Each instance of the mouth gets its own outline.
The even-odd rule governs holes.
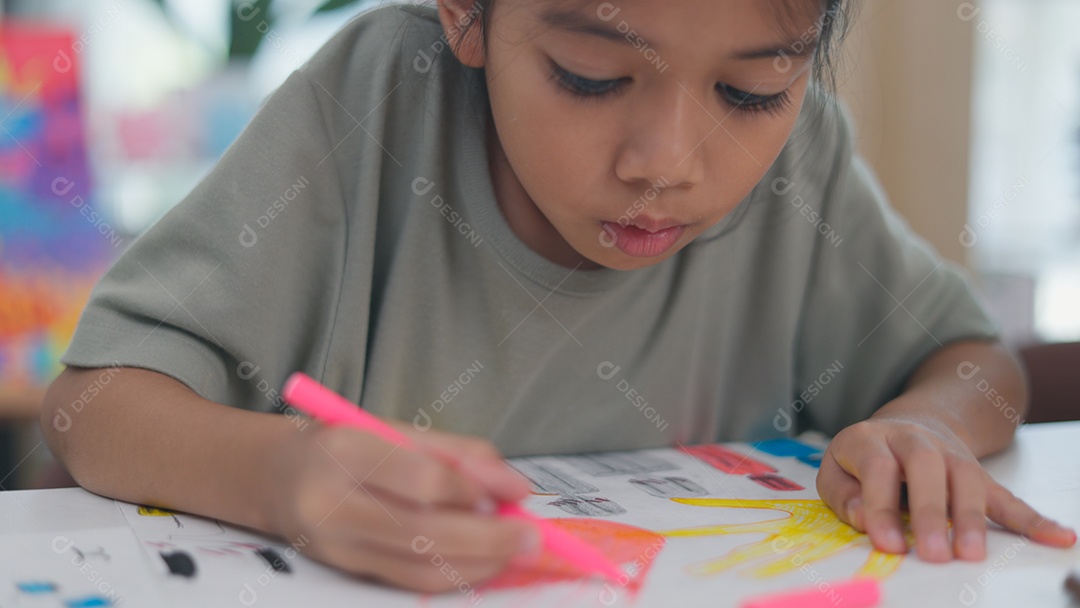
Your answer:
[[[624,224],[628,227],[634,227],[648,233],[653,234],[672,228],[681,226],[685,226],[685,224],[676,220],[668,218],[654,219],[642,217],[638,217]]]
[[[674,247],[685,233],[687,225],[673,220],[651,220],[637,219],[630,223],[610,222],[605,221],[600,224],[602,229],[599,239],[601,244],[606,247],[615,247],[625,254],[634,257],[648,258],[662,255]]]

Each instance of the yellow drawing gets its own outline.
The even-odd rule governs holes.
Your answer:
[[[171,511],[154,507],[140,505],[138,508],[138,514],[142,516],[174,517],[175,513]]]
[[[750,509],[762,509],[786,512],[783,516],[757,523],[707,526],[659,532],[667,537],[693,537],[764,532],[768,534],[763,540],[737,548],[721,558],[694,565],[689,569],[692,573],[701,576],[715,575],[749,561],[759,560],[763,562],[746,570],[753,576],[761,578],[782,575],[856,547],[871,548],[870,554],[856,575],[884,579],[893,573],[903,560],[903,555],[892,555],[873,550],[868,537],[839,520],[831,509],[821,500],[801,499],[752,500],[693,498],[672,498],[676,502],[693,506]]]

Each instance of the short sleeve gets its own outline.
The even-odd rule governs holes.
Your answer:
[[[80,367],[129,366],[150,369],[175,377],[207,399],[267,412],[276,405],[276,390],[289,370],[317,368],[331,332],[341,281],[346,222],[341,184],[334,161],[327,160],[333,149],[318,92],[303,72],[294,73],[268,100],[215,168],[188,196],[142,236],[114,264],[94,290],[62,362]]]
[[[854,154],[848,121],[838,115],[832,170],[818,200],[807,200],[805,218],[818,226],[810,274],[798,327],[795,365],[797,394],[793,396],[793,408],[799,412],[799,426],[834,434],[852,423],[869,417],[875,410],[900,394],[906,381],[924,359],[949,342],[967,339],[995,339],[998,332],[960,269],[939,257],[925,241],[916,235],[888,204],[884,193],[864,161]]]

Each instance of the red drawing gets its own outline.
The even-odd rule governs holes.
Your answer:
[[[729,449],[719,445],[699,445],[697,446],[680,446],[684,452],[726,473],[740,475],[758,475],[778,472],[775,468],[765,463],[754,459],[747,455]]]
[[[793,481],[775,474],[760,474],[758,475],[750,475],[748,478],[767,488],[778,491],[798,491],[806,488]]]
[[[644,583],[653,562],[666,542],[666,538],[658,533],[628,525],[609,521],[593,519],[553,519],[554,523],[596,548],[610,561],[621,566],[626,573],[625,580],[618,580],[619,585],[631,593],[636,593]],[[489,589],[499,589],[529,587],[540,584],[559,582],[570,582],[582,579],[583,575],[581,571],[550,552],[544,552],[536,563],[526,567],[513,565],[483,587]]]

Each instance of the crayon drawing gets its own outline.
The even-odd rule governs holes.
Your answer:
[[[662,534],[627,525],[604,520],[582,519],[557,519],[556,523],[568,532],[598,549],[610,562],[623,565],[627,576],[618,583],[632,595],[636,594],[644,584],[654,561],[668,541]],[[582,571],[552,553],[546,551],[535,564],[525,567],[513,565],[502,574],[484,586],[484,590],[515,589],[553,583],[582,582]]]
[[[693,506],[728,509],[764,509],[782,512],[786,514],[762,522],[743,524],[723,524],[662,532],[667,538],[760,533],[766,533],[765,539],[739,547],[720,558],[692,565],[687,570],[698,576],[710,576],[748,564],[753,564],[742,571],[754,577],[764,578],[785,574],[799,569],[805,564],[812,564],[856,548],[871,548],[870,554],[861,568],[852,574],[884,579],[896,571],[903,559],[902,555],[885,554],[872,549],[868,537],[842,522],[823,501],[799,499],[751,500],[699,498],[673,498],[674,502]]]
[[[745,475],[751,480],[769,489],[777,491],[798,491],[806,489],[801,485],[780,475],[775,467],[750,456],[720,445],[697,445],[695,446],[681,446],[682,451],[715,468],[727,474],[734,475]]]

